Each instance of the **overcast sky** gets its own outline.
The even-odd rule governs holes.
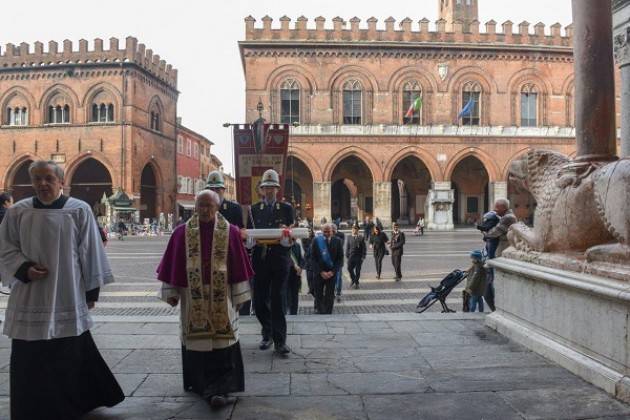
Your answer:
[[[4,4],[1,44],[12,43],[57,40],[60,44],[65,39],[73,40],[76,49],[80,38],[88,39],[92,49],[92,39],[98,37],[107,40],[113,36],[123,39],[128,35],[135,36],[179,71],[178,85],[180,92],[178,112],[186,126],[206,136],[215,143],[213,151],[224,163],[227,171],[232,171],[229,131],[221,126],[223,122],[242,122],[244,118],[244,79],[237,45],[238,41],[244,39],[244,17],[251,14],[257,19],[257,25],[262,25],[260,18],[267,14],[274,18],[274,27],[279,25],[279,18],[285,14],[292,19],[291,28],[298,16],[305,15],[309,20],[309,27],[314,26],[314,18],[321,15],[327,19],[327,25],[332,26],[332,18],[338,15],[347,21],[355,15],[362,19],[362,27],[366,26],[365,20],[372,16],[379,18],[379,28],[387,17],[392,16],[398,21],[410,16],[417,31],[417,21],[425,16],[434,23],[438,14],[438,0],[359,1],[355,0],[229,0],[200,1],[184,0],[116,0],[98,1],[72,0],[57,1],[27,0],[15,7]],[[508,19],[517,24],[525,19],[532,24],[540,22],[550,25],[558,21],[564,26],[571,22],[570,0],[479,0],[481,23],[493,19],[500,23]]]

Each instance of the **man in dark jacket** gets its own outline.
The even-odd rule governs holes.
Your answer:
[[[13,200],[11,195],[6,192],[2,192],[4,193],[0,193],[0,222],[1,224],[7,209],[13,204]]]
[[[366,256],[367,248],[363,236],[359,234],[359,227],[356,223],[352,228],[352,234],[347,239],[345,246],[345,255],[348,262],[347,267],[351,280],[351,288],[354,286],[357,290],[359,287],[359,282],[362,264]]]
[[[400,231],[398,223],[394,222],[392,226],[393,231],[392,236],[390,243],[391,257],[395,272],[395,280],[399,282],[402,278],[401,267],[403,253],[403,249],[405,242],[405,234],[401,231]]]
[[[302,271],[305,266],[305,261],[302,254],[302,248],[299,242],[295,242],[290,249],[290,257],[292,262],[288,279],[287,292],[287,310],[290,315],[298,315],[299,292],[301,287],[301,279]]]
[[[316,236],[311,246],[311,253],[316,285],[315,290],[318,307],[318,314],[331,314],[333,309],[334,301],[334,292],[336,276],[343,267],[343,246],[339,238],[333,235],[333,229],[331,224],[327,224],[322,227],[323,236]]]

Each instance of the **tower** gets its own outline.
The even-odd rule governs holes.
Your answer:
[[[446,31],[452,31],[453,27],[453,23],[459,20],[463,21],[464,31],[469,31],[471,22],[478,19],[478,0],[438,0],[439,14],[440,19],[444,19],[446,22]]]

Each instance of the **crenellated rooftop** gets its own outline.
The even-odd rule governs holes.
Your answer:
[[[125,46],[121,49],[119,38],[109,38],[109,48],[104,48],[102,39],[95,39],[93,49],[88,49],[88,41],[84,39],[79,40],[78,50],[74,48],[71,40],[64,40],[61,49],[56,41],[49,41],[46,50],[42,42],[35,42],[32,51],[30,45],[24,42],[17,45],[10,43],[5,44],[4,48],[0,50],[0,70],[11,68],[37,68],[49,66],[84,64],[115,63],[133,63],[141,67],[173,88],[177,88],[177,70],[143,44],[134,37],[130,36],[125,39]]]
[[[307,18],[303,16],[299,17],[291,28],[291,18],[286,16],[280,17],[280,27],[272,27],[273,19],[268,16],[262,18],[262,27],[256,25],[256,19],[249,15],[245,19],[246,41],[300,41],[323,42],[439,42],[456,43],[461,42],[482,44],[489,43],[536,46],[563,46],[567,47],[572,46],[573,26],[569,25],[564,28],[558,22],[548,28],[542,23],[533,24],[533,32],[529,31],[531,24],[525,21],[517,25],[510,21],[501,24],[501,31],[497,33],[497,23],[493,20],[486,22],[482,33],[480,22],[476,20],[470,23],[468,32],[464,30],[464,23],[460,21],[453,22],[453,31],[446,32],[447,22],[442,18],[432,25],[428,19],[424,18],[415,23],[408,17],[396,24],[396,20],[392,17],[385,19],[385,30],[377,28],[378,20],[374,17],[367,19],[367,27],[361,24],[361,20],[355,16],[347,22],[339,17],[332,18],[332,28],[326,28],[326,19],[322,17],[315,18],[315,27],[309,27]]]

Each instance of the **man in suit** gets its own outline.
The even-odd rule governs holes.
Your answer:
[[[266,350],[273,344],[276,352],[280,355],[288,355],[291,350],[286,344],[287,329],[285,315],[286,292],[288,279],[292,263],[290,255],[291,241],[286,237],[278,244],[269,245],[258,244],[254,247],[252,258],[255,273],[254,282],[254,304],[256,316],[262,327],[262,339],[259,346],[260,350]],[[252,218],[248,227],[258,229],[288,228],[294,224],[294,215],[292,206],[285,202],[281,202],[276,198],[280,188],[279,175],[274,169],[268,169],[262,176],[260,187],[264,196],[262,200],[252,205]]]
[[[356,223],[352,228],[352,234],[347,238],[345,246],[345,255],[348,262],[347,267],[351,280],[351,288],[354,286],[357,290],[359,287],[359,282],[362,264],[366,256],[367,248],[363,236],[359,234],[359,227]]]
[[[395,280],[399,282],[402,278],[401,267],[403,252],[405,241],[405,237],[404,232],[400,231],[398,223],[394,222],[392,225],[393,232],[392,233],[392,237],[390,241],[390,246],[392,262],[395,272]]]
[[[334,293],[336,276],[341,270],[343,266],[343,245],[338,237],[333,235],[333,228],[331,224],[327,224],[322,227],[323,235],[316,236],[311,246],[312,263],[314,268],[316,285],[315,290],[319,307],[318,314],[332,314],[334,302]]]

